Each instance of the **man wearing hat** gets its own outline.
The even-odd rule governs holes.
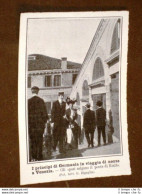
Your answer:
[[[32,94],[33,95],[28,101],[28,125],[29,129],[30,147],[30,161],[35,160],[42,160],[42,153],[43,135],[44,131],[46,122],[47,122],[48,118],[48,116],[45,104],[43,99],[38,96],[39,88],[36,86],[35,86],[31,88]]]
[[[53,124],[54,125],[53,130],[53,150],[56,150],[56,148],[59,141],[59,152],[61,153],[65,152],[63,144],[65,138],[66,130],[66,123],[64,118],[66,109],[66,104],[63,100],[64,96],[64,92],[59,92],[58,95],[58,100],[53,103],[53,105],[51,113],[51,121]]]
[[[104,108],[102,108],[102,104],[104,104],[100,101],[97,101],[96,106],[97,104],[98,109],[97,107],[96,114],[96,119],[98,134],[98,146],[100,146],[100,139],[102,133],[102,135],[104,144],[106,144],[106,136],[105,132],[106,118],[106,112]]]
[[[87,109],[85,113],[84,112],[84,117],[83,126],[85,130],[85,135],[87,140],[88,146],[89,148],[90,146],[91,144],[91,147],[94,147],[93,138],[94,140],[94,133],[96,124],[95,117],[95,112],[91,110],[90,109],[90,104],[88,103],[85,105]]]

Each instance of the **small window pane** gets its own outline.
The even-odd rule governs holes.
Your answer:
[[[55,75],[54,78],[54,86],[61,86],[61,75]]]
[[[73,74],[72,80],[72,84],[74,84],[77,77],[77,74]]]
[[[45,87],[51,87],[52,85],[52,83],[51,76],[45,76]]]

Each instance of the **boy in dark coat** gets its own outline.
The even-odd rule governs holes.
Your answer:
[[[42,153],[43,135],[44,131],[46,122],[47,122],[48,118],[48,116],[45,104],[43,99],[42,99],[38,96],[39,88],[35,86],[31,88],[31,89],[33,96],[33,97],[28,100],[28,125],[29,129],[30,147],[30,160],[42,160]]]
[[[84,117],[83,126],[85,130],[85,135],[88,143],[88,147],[90,147],[90,144],[93,148],[94,146],[93,140],[94,138],[94,134],[96,122],[95,121],[95,112],[91,110],[90,109],[90,104],[88,104],[90,103],[86,104],[86,108],[87,108],[86,112],[84,113]]]
[[[96,121],[98,133],[98,146],[100,146],[100,139],[102,133],[102,135],[104,144],[106,144],[106,135],[105,131],[106,119],[106,112],[104,108],[102,108],[102,103],[101,101],[97,101],[96,106],[97,104],[98,109],[96,111]]]

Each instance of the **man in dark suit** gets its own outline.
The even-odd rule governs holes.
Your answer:
[[[100,146],[100,140],[101,134],[102,134],[104,145],[106,144],[106,136],[105,132],[106,118],[106,112],[104,108],[102,108],[102,103],[101,101],[97,101],[96,106],[97,104],[98,109],[96,111],[96,120],[97,124],[98,136],[98,146]]]
[[[94,147],[93,138],[94,140],[94,134],[96,122],[95,119],[95,112],[91,110],[90,109],[90,104],[88,104],[90,103],[86,104],[86,108],[87,108],[86,112],[84,113],[84,117],[83,126],[85,130],[85,135],[88,143],[88,147],[90,147],[91,144],[91,147]]]
[[[56,148],[59,141],[59,152],[61,153],[65,152],[63,144],[65,138],[66,130],[66,121],[64,117],[65,115],[66,108],[66,104],[63,100],[64,96],[64,93],[63,92],[59,92],[58,95],[58,100],[53,103],[53,105],[51,113],[51,121],[53,124],[53,150],[56,150]]]
[[[46,122],[47,122],[48,118],[48,116],[45,104],[43,100],[39,97],[38,96],[39,88],[35,86],[31,88],[31,89],[33,96],[33,97],[28,100],[28,125],[29,129],[30,147],[30,160],[42,160],[42,153],[43,135],[44,131]]]

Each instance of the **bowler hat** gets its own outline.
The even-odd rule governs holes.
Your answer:
[[[90,106],[90,103],[88,103],[84,106],[87,108],[90,108],[91,104]]]
[[[103,103],[101,102],[103,101],[97,101],[96,105],[100,107],[100,105],[101,107]]]
[[[64,96],[64,92],[58,92],[58,96],[62,95],[63,96]]]
[[[33,91],[33,90],[36,91],[34,90],[39,91],[39,88],[36,86],[34,86],[30,89]]]

